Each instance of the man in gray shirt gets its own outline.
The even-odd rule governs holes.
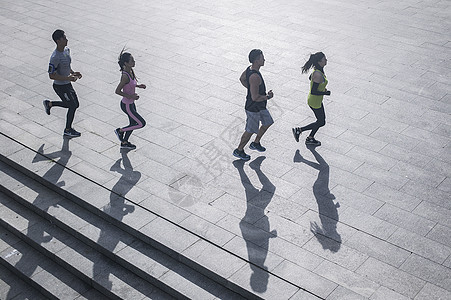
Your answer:
[[[50,79],[54,80],[53,87],[56,93],[61,99],[63,101],[54,101],[44,100],[43,103],[47,114],[50,115],[50,108],[56,106],[68,108],[66,119],[66,126],[64,132],[64,136],[74,137],[78,137],[82,134],[71,128],[76,110],[79,106],[78,98],[72,86],[71,82],[74,82],[83,77],[80,72],[74,72],[71,68],[71,61],[70,50],[67,46],[68,41],[63,30],[58,29],[52,34],[52,38],[55,42],[57,46],[50,58],[49,68],[48,71]]]

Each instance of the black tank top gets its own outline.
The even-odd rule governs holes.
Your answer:
[[[245,108],[247,111],[254,112],[258,112],[258,111],[266,109],[267,101],[267,100],[259,102],[253,101],[251,95],[250,89],[249,78],[251,75],[255,73],[259,75],[261,79],[261,83],[259,86],[259,95],[266,95],[266,88],[265,83],[261,74],[261,73],[248,67],[246,70],[246,79],[248,84],[247,89],[247,94]]]

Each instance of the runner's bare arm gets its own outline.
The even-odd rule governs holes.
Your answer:
[[[248,87],[248,84],[246,78],[246,70],[241,74],[240,79],[240,81],[242,85],[246,88]]]
[[[259,87],[261,83],[261,81],[260,77],[256,74],[254,72],[249,78],[250,90],[252,101],[259,102],[261,102],[269,99],[271,96],[269,97],[266,95],[260,95],[259,92]],[[272,95],[272,91],[270,91],[271,95]]]

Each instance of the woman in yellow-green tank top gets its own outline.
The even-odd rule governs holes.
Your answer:
[[[306,126],[291,128],[296,142],[299,142],[299,137],[302,132],[311,130],[310,134],[306,139],[305,143],[308,145],[320,146],[321,142],[315,139],[314,137],[319,128],[325,125],[325,113],[323,103],[323,95],[330,95],[330,91],[325,88],[328,82],[324,71],[324,67],[327,63],[327,60],[323,52],[318,52],[311,55],[309,59],[302,68],[302,73],[307,73],[312,68],[314,69],[310,77],[310,89],[307,100],[308,104],[314,113],[317,120],[313,123]]]

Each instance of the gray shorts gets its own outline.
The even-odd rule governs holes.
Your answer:
[[[248,132],[257,134],[259,129],[259,123],[260,121],[263,126],[268,126],[274,123],[273,119],[267,109],[256,112],[251,112],[246,110],[246,115],[247,115],[245,131]]]

